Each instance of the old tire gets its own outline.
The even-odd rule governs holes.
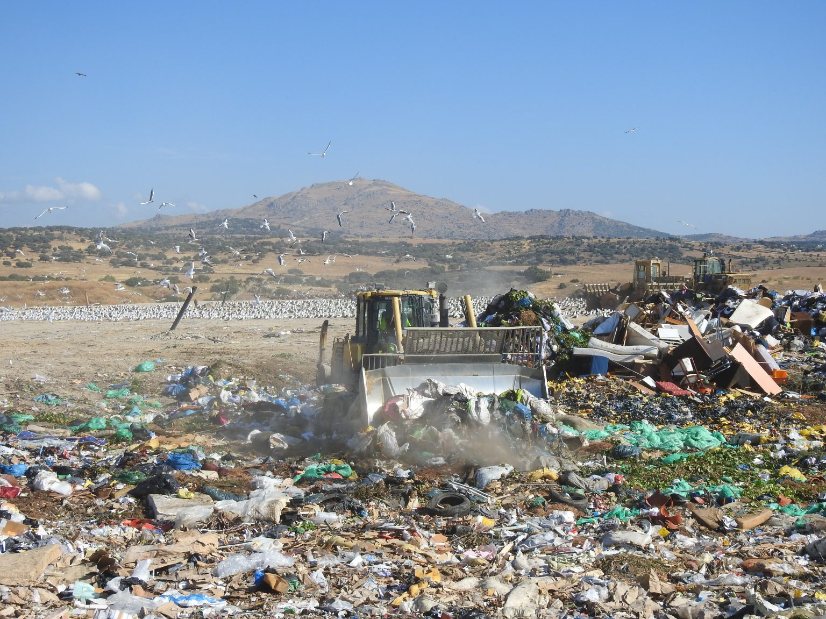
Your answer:
[[[472,510],[473,506],[470,500],[464,495],[454,492],[438,492],[428,503],[427,507],[434,515],[448,517],[458,517],[466,515]]]

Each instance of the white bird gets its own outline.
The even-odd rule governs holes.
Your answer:
[[[298,250],[298,254],[301,255],[305,255],[306,253],[306,252],[303,248],[299,247]]]
[[[171,288],[171,283],[169,279],[165,278],[160,281],[158,285],[162,287],[169,288]]]
[[[299,264],[300,264],[306,261],[309,261],[309,258],[300,257],[296,259]]]
[[[159,205],[158,210],[160,210],[166,207],[173,207],[177,206],[173,203],[169,202],[163,202]]]
[[[325,242],[328,235],[329,235],[329,231],[325,230],[322,232],[321,241],[323,243]]]
[[[408,222],[412,224],[414,223],[413,217],[412,213],[407,213],[404,219]]]
[[[334,255],[330,255],[325,259],[323,263],[324,265],[328,265],[335,262],[335,257]]]
[[[680,219],[676,220],[683,225],[690,228],[695,228],[697,227],[693,224],[692,224]]]
[[[268,231],[270,231],[270,225],[267,218],[264,218],[263,222],[260,226],[260,228],[265,229]]]
[[[240,251],[230,246],[228,246],[228,248],[236,257],[241,258],[241,254]]]
[[[69,207],[67,206],[60,206],[58,207],[49,207],[41,212],[41,213],[34,218],[35,220],[48,213],[49,214],[56,210],[61,210],[66,209]]]
[[[279,264],[280,266],[284,266],[286,261],[285,260],[285,254],[279,254],[278,259]]]
[[[180,289],[177,283],[173,284],[172,283],[172,288],[173,292],[177,295],[180,294]]]
[[[353,186],[354,185],[354,181],[358,178],[359,172],[357,172],[354,176],[350,178],[347,182],[349,186]]]
[[[292,244],[298,243],[299,241],[292,231],[288,229],[289,237],[289,242]]]
[[[625,131],[626,134],[634,134],[638,131],[637,130],[636,126]]]
[[[124,252],[128,255],[130,255],[134,256],[135,262],[138,262],[138,255],[134,252],[128,251]]]
[[[194,260],[191,264],[190,268],[187,271],[185,275],[191,279],[194,277],[196,269],[195,268],[195,263]]]
[[[398,212],[393,212],[393,213],[391,216],[391,217],[388,222],[390,224],[392,224],[395,218],[398,214]]]
[[[199,241],[196,237],[196,232],[195,234],[194,228],[190,228],[189,233],[189,242],[192,243]]]
[[[478,209],[479,208],[474,208],[474,212],[473,216],[475,219],[479,219],[482,223],[485,223],[485,220],[483,216]]]
[[[120,283],[116,283],[115,286],[115,290],[117,291],[121,291],[125,290],[125,287]]]
[[[316,153],[308,152],[308,155],[314,156],[318,156],[322,158],[326,157],[327,152],[331,145],[331,141],[329,141],[327,146],[325,148],[321,153]]]
[[[228,218],[225,218],[222,223],[217,227],[222,228],[228,230]]]
[[[15,249],[15,253],[19,253],[21,256],[25,257],[25,255],[23,251],[19,249]]]
[[[415,222],[411,221],[411,226],[410,224],[411,230],[411,234],[415,234],[416,226]]]
[[[111,247],[102,240],[98,240],[96,244],[96,248],[99,252],[104,250],[110,253],[112,253]]]
[[[150,191],[149,199],[145,202],[141,202],[140,205],[146,205],[154,202],[154,189],[153,187]]]
[[[394,201],[391,201],[391,206],[389,207],[384,206],[385,210],[388,210],[392,212],[396,212],[398,210]]]
[[[342,216],[347,213],[349,213],[349,211],[347,210],[343,210],[337,214],[337,220],[340,227],[343,227],[343,223]]]
[[[266,268],[262,273],[262,274],[266,274],[276,277],[276,275],[272,268]]]
[[[255,300],[255,304],[259,304],[261,303],[261,299],[260,295],[256,294],[254,296]]]
[[[179,254],[181,253],[180,249],[180,245],[176,245],[175,244],[174,249],[177,254]]]

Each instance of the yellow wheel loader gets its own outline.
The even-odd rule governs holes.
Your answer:
[[[463,297],[467,327],[448,327],[444,284],[438,291],[430,285],[420,290],[376,290],[356,293],[357,309],[355,332],[334,340],[327,360],[327,320],[322,326],[319,348],[317,384],[343,384],[356,393],[363,424],[367,426],[390,398],[401,395],[431,379],[450,385],[462,383],[482,393],[500,393],[513,389],[523,389],[538,397],[547,397],[547,383],[544,363],[545,335],[541,327],[477,327],[470,295]]]

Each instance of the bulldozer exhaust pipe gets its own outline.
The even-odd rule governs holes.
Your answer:
[[[473,310],[472,300],[471,295],[468,294],[464,296],[465,315],[466,321],[469,327],[476,328],[477,324],[475,314]]]
[[[448,310],[447,299],[444,293],[439,294],[439,327],[449,327],[449,314]]]

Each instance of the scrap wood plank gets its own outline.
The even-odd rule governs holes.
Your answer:
[[[770,395],[776,395],[782,392],[782,389],[774,380],[760,365],[745,348],[742,344],[738,343],[728,352],[732,357],[741,364],[743,368],[757,385],[766,393]]]

